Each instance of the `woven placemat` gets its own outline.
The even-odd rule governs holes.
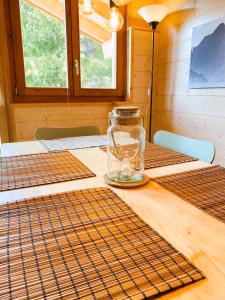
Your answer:
[[[178,196],[194,205],[214,217],[215,217],[221,221],[225,222],[225,169],[219,166],[211,166],[213,167],[204,168],[166,176],[153,179],[163,187],[172,192]]]
[[[144,162],[145,164],[145,169],[149,169],[154,168],[166,166],[183,163],[195,161],[197,161],[197,159],[186,155],[155,144],[150,143],[146,143],[145,150]],[[132,153],[132,144],[127,146],[118,146],[119,149],[123,147],[126,147],[126,151],[130,151],[129,150],[130,147]],[[106,152],[107,147],[101,147],[102,150]]]
[[[61,152],[57,152],[43,153],[31,155],[16,156],[10,157],[1,157],[0,160],[1,173],[0,182],[0,191],[4,191],[21,188],[29,187],[54,183],[79,179],[96,176],[73,155],[66,151]]]
[[[103,146],[107,144],[107,139],[106,135],[95,135],[91,136],[87,136],[75,137],[63,138],[51,140],[41,140],[39,141],[44,147],[50,151],[70,150],[75,149],[82,149],[87,148],[98,147]]]
[[[180,253],[156,232],[142,221],[121,199],[108,188],[96,188],[29,199],[0,206],[1,226],[1,239],[0,248],[1,254],[0,299],[124,299],[138,300],[160,295],[204,278],[201,272]]]

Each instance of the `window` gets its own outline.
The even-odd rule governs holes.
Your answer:
[[[107,32],[105,24],[105,16],[109,7],[107,0],[98,0],[94,1],[94,11],[90,14],[84,13],[84,0],[12,0],[6,1],[11,17],[11,25],[14,63],[15,67],[14,85],[18,94],[14,99],[27,101],[35,97],[54,101],[53,96],[59,96],[63,101],[69,96],[72,100],[79,101],[92,97],[112,97],[114,101],[123,96],[124,85],[125,61],[125,30],[115,33]]]
[[[57,18],[46,12],[43,8],[41,9],[25,0],[19,0],[20,4],[20,13],[22,34],[23,54],[24,61],[25,81],[26,87],[51,87],[55,88],[66,87],[68,86],[67,79],[67,65],[65,25],[65,18],[64,1],[62,1],[62,8],[61,13]]]
[[[116,89],[116,51],[117,43],[116,34],[108,32],[105,25],[105,15],[108,8],[107,5],[102,2],[102,11],[98,12],[101,9],[97,6],[95,7],[96,11],[91,14],[91,16],[83,13],[83,7],[79,5],[79,28],[80,50],[81,78],[81,88],[101,88]]]
[[[103,44],[100,44],[92,39],[81,33],[80,36],[80,52],[81,74],[81,88],[111,88],[115,89],[116,85],[116,38],[112,35],[111,39],[107,41]]]

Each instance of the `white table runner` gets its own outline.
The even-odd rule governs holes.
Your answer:
[[[39,141],[44,147],[50,151],[71,150],[76,149],[80,149],[96,147],[105,146],[107,143],[107,139],[106,135],[94,135],[92,136],[71,137],[51,140],[41,140]]]

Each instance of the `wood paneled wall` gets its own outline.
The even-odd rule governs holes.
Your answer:
[[[75,127],[87,125],[97,125],[100,129],[101,133],[105,133],[108,125],[108,114],[112,109],[112,104],[97,103],[93,104],[86,104],[79,103],[75,104],[68,104],[70,105],[62,104],[17,104],[11,105],[11,118],[14,123],[14,135],[13,139],[16,141],[20,141],[31,140],[34,138],[34,133],[37,128],[42,127]]]
[[[217,89],[188,89],[192,28],[211,21],[225,15],[225,0],[177,0],[175,1],[156,1],[161,3],[163,2],[169,6],[173,3],[172,12],[159,26],[159,63],[158,67],[157,96],[154,102],[154,130],[164,129],[188,136],[212,141],[216,147],[216,156],[215,163],[219,163],[225,166],[225,88]]]
[[[151,31],[140,28],[134,27],[130,27],[128,31],[128,72],[128,100],[131,104],[139,107],[144,117],[146,132],[148,137],[149,119],[149,100],[148,91],[150,83],[151,56],[152,55],[151,38]]]

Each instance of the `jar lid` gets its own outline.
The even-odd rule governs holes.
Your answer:
[[[126,126],[131,125],[143,125],[143,118],[140,113],[140,109],[138,107],[132,106],[120,106],[122,107],[117,107],[113,108],[112,113],[109,114],[110,125],[111,124],[122,125]]]
[[[119,107],[115,107],[113,110],[114,113],[117,114],[121,115],[124,114],[124,115],[137,113],[139,112],[139,108],[134,106],[123,106]]]

